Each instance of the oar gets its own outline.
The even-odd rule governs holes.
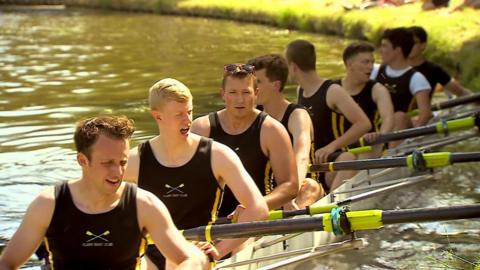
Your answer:
[[[268,235],[286,234],[313,231],[318,231],[337,232],[346,226],[353,231],[376,229],[382,228],[384,225],[401,223],[442,221],[447,220],[465,219],[480,218],[480,204],[468,205],[431,208],[425,208],[402,210],[376,210],[354,211],[339,214],[325,214],[318,216],[302,218],[230,224],[203,226],[183,231],[184,236],[189,240],[204,241],[216,239],[221,239],[244,238]]]
[[[371,145],[386,143],[392,141],[404,139],[426,135],[435,134],[447,134],[450,132],[459,131],[469,129],[475,127],[475,126],[480,129],[480,117],[478,113],[476,115],[448,121],[441,121],[437,123],[415,128],[406,129],[393,132],[389,133],[380,134],[374,141],[368,142],[362,137],[358,142],[348,146],[350,148],[349,152],[356,153],[362,152],[371,151]]]
[[[324,213],[328,213],[334,208],[352,204],[352,203],[367,199],[375,196],[379,194],[394,190],[399,188],[418,183],[418,182],[430,179],[434,176],[430,175],[421,175],[419,176],[409,177],[405,180],[401,182],[367,192],[349,197],[337,202],[324,205],[314,205],[308,206],[304,209],[286,211],[288,210],[273,210],[269,212],[268,220],[275,220],[287,218],[296,216],[305,215],[311,215],[311,216]],[[231,220],[225,217],[221,217],[216,220],[215,224],[227,224],[231,223]]]
[[[478,101],[480,101],[480,93],[476,93],[476,94],[465,96],[460,97],[453,99],[448,100],[443,102],[435,103],[431,105],[431,110],[434,111],[450,108],[460,105],[462,105]],[[412,116],[418,115],[418,109],[416,109],[411,111],[408,113],[411,117]]]
[[[442,152],[428,153],[414,152],[413,154],[402,157],[393,157],[374,159],[369,159],[350,161],[328,162],[329,163],[314,164],[310,165],[309,170],[311,172],[319,171],[328,172],[332,172],[342,170],[355,170],[372,169],[398,167],[407,167],[419,171],[423,171],[431,168],[442,167],[456,163],[480,161],[480,152],[460,153]]]

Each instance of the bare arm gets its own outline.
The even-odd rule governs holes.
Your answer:
[[[53,187],[45,191],[35,198],[28,208],[26,213],[20,226],[11,239],[0,257],[0,269],[16,269],[28,260],[43,239],[54,212],[55,203]]]
[[[335,84],[332,85],[327,93],[327,105],[331,108],[342,113],[352,125],[345,133],[334,141],[330,143],[335,149],[339,149],[355,142],[362,136],[371,129],[371,125],[370,121],[364,112],[348,93],[340,86]]]
[[[126,169],[125,171],[124,180],[128,182],[132,182],[133,183],[138,184],[138,177],[139,173],[140,159],[138,151],[138,147],[135,147],[130,150]]]
[[[191,131],[191,132],[205,137],[209,137],[210,133],[210,122],[208,116],[208,115],[204,116],[203,116],[196,119],[192,122]]]
[[[462,96],[471,95],[472,93],[469,89],[465,88],[457,81],[455,81],[452,77],[452,80],[444,86],[445,88],[446,89],[458,97]]]
[[[394,126],[394,111],[392,102],[390,94],[386,88],[380,83],[376,83],[372,90],[372,97],[377,106],[380,116],[382,120],[382,124],[380,130],[381,133],[385,133],[393,131]]]
[[[216,178],[220,180],[220,184],[225,183],[232,191],[238,202],[246,208],[239,213],[237,221],[242,222],[258,220],[265,220],[268,216],[268,208],[265,201],[253,180],[244,167],[236,153],[227,146],[214,142],[212,150],[212,168]],[[236,240],[225,240],[215,244],[221,258],[243,243],[247,239],[238,239]]]
[[[298,181],[300,186],[305,178],[310,161],[309,157],[310,153],[312,137],[311,135],[312,125],[310,117],[307,111],[302,109],[298,109],[293,111],[288,122],[288,128],[293,138],[293,149],[297,166],[298,176]]]
[[[197,248],[188,242],[178,230],[175,226],[165,205],[154,195],[141,189],[137,189],[138,218],[141,228],[144,228],[151,236],[156,245],[162,254],[170,261],[177,265],[177,269],[209,269],[208,261],[205,255]]]
[[[265,196],[269,209],[277,209],[289,202],[297,196],[299,187],[298,173],[292,146],[286,130],[281,123],[268,116],[262,125],[261,132],[261,143],[262,151],[268,156],[275,180],[277,185],[272,192]]]
[[[430,101],[429,91],[423,90],[425,91],[420,91],[415,94],[415,97],[417,104],[419,112],[417,121],[414,121],[413,126],[416,127],[422,126],[426,124],[428,122],[432,115]]]

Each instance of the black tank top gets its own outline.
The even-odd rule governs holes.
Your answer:
[[[45,236],[46,247],[50,254],[53,269],[139,269],[140,254],[143,254],[144,242],[142,233],[139,228],[136,199],[136,186],[126,182],[119,204],[113,209],[105,213],[95,214],[87,214],[81,211],[74,205],[67,182],[55,185],[55,210]]]
[[[262,152],[260,140],[260,133],[263,122],[268,114],[261,112],[249,128],[241,134],[235,135],[230,135],[222,129],[217,112],[209,113],[210,129],[210,137],[219,142],[228,146],[237,153],[245,168],[252,178],[263,195],[270,193],[272,188],[272,181],[270,177],[270,165],[268,157]],[[223,199],[219,212],[220,217],[226,216],[234,210],[238,204],[238,202],[229,188],[225,187]]]
[[[377,104],[373,101],[372,96],[373,87],[377,81],[369,80],[360,92],[352,97],[354,100],[361,108],[365,113],[371,122],[373,128],[368,132],[375,131],[379,131],[380,123],[381,123],[380,116],[378,112]],[[352,125],[342,114],[339,118],[338,125],[340,129],[340,136],[344,134]],[[334,83],[342,85],[342,80],[340,79],[338,80],[334,80]]]
[[[149,141],[143,143],[138,147],[140,155],[140,165],[138,183],[139,187],[149,191],[156,195],[167,207],[177,228],[182,229],[187,229],[208,224],[216,219],[218,207],[221,199],[222,191],[213,173],[211,163],[211,151],[213,140],[202,137],[200,141],[196,152],[190,161],[183,165],[178,167],[168,167],[164,166],[158,162],[154,155]]]
[[[384,85],[388,90],[390,92],[395,112],[399,111],[408,112],[416,107],[416,103],[414,98],[410,91],[410,82],[412,77],[416,71],[415,69],[411,68],[399,77],[394,78],[390,77],[386,74],[386,65],[381,65],[377,74],[376,81]]]
[[[333,83],[333,80],[325,80],[323,84],[319,88],[311,97],[304,97],[303,94],[304,90],[300,87],[298,95],[298,104],[302,105],[308,110],[313,123],[314,133],[314,151],[315,151],[327,145],[334,140],[338,136],[339,128],[337,125],[339,114],[332,110],[328,107],[326,98],[328,90]]]

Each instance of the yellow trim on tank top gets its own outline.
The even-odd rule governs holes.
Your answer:
[[[53,270],[55,269],[54,266],[53,253],[51,252],[47,237],[44,237],[45,246],[47,251],[49,255],[50,265],[50,269]]]
[[[267,163],[265,167],[264,178],[264,187],[265,193],[266,195],[270,193],[271,193],[271,185],[270,181],[271,169],[270,161],[267,161]]]

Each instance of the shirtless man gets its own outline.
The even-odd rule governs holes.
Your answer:
[[[425,59],[424,55],[427,45],[428,34],[422,26],[413,26],[408,28],[413,35],[414,41],[414,45],[408,58],[408,63],[425,76],[429,83],[432,90],[430,95],[431,97],[436,88],[440,85],[449,92],[457,96],[463,96],[472,94],[472,92],[464,87],[447,73],[442,67]]]
[[[149,102],[152,116],[158,126],[159,134],[130,151],[129,162],[126,173],[125,180],[136,182],[141,187],[152,192],[164,202],[171,214],[175,225],[180,229],[187,229],[215,222],[219,205],[221,201],[223,189],[227,186],[231,189],[241,205],[235,212],[234,219],[239,222],[267,219],[268,211],[266,204],[251,178],[242,165],[237,155],[227,146],[189,132],[192,121],[192,96],[189,89],[182,83],[174,79],[167,78],[155,83],[149,90]],[[215,247],[208,247],[207,253],[211,254],[215,259],[219,259],[241,244],[244,240],[227,240],[216,243]],[[147,253],[148,257],[158,268],[163,269],[165,262],[161,255],[152,244],[148,246]]]
[[[371,44],[363,42],[354,42],[345,48],[343,55],[343,59],[346,70],[346,74],[344,78],[334,82],[342,85],[366,114],[370,121],[372,128],[369,133],[365,134],[364,138],[368,141],[374,140],[378,133],[385,133],[393,131],[394,121],[392,101],[388,90],[381,84],[371,80],[369,78],[373,68],[374,61],[374,57],[373,53],[375,49]],[[361,158],[375,158],[380,156],[382,151],[381,145],[374,147],[374,151],[360,155]],[[344,120],[344,116],[340,116],[338,125],[344,127],[340,130],[346,131],[351,127],[351,123]]]
[[[382,61],[382,65],[374,65],[370,78],[384,85],[389,91],[391,95],[394,108],[394,130],[398,130],[425,125],[432,116],[429,96],[431,88],[428,82],[422,74],[411,67],[407,60],[413,46],[413,35],[406,28],[400,27],[399,28],[387,29],[382,35],[380,51]],[[418,109],[418,119],[412,120],[407,113],[417,107]],[[398,145],[399,141],[390,143],[391,148]]]
[[[284,58],[279,55],[272,54],[257,57],[248,61],[249,64],[255,67],[255,77],[257,78],[258,92],[257,104],[263,106],[263,110],[281,123],[286,128],[293,146],[297,168],[299,182],[301,186],[297,198],[286,208],[303,208],[312,204],[325,195],[322,187],[313,179],[308,176],[316,177],[312,175],[307,174],[307,169],[309,164],[313,159],[311,148],[313,140],[313,127],[308,113],[303,106],[289,102],[283,95],[283,90],[288,78],[288,67]]]
[[[314,139],[315,159],[317,163],[332,161],[344,161],[356,159],[355,155],[347,152],[341,152],[340,150],[350,144],[355,142],[372,128],[368,118],[359,106],[355,102],[345,89],[332,81],[321,78],[316,72],[316,55],[314,45],[305,40],[296,40],[289,43],[286,50],[286,57],[289,68],[289,75],[291,80],[299,85],[298,92],[298,103],[304,106],[309,110],[314,129]],[[327,173],[324,177],[320,177],[325,190],[328,192],[341,185],[343,181],[351,178],[357,172],[351,171],[341,171],[334,173]],[[337,118],[343,114],[352,125],[342,136],[338,133]]]
[[[233,64],[224,66],[224,73],[222,82],[221,95],[226,105],[224,109],[196,119],[192,126],[192,132],[209,137],[230,147],[238,154],[247,171],[252,177],[267,202],[269,209],[277,209],[294,199],[297,195],[299,187],[297,170],[293,153],[293,149],[286,130],[280,123],[271,117],[255,108],[258,90],[253,66],[242,64]],[[220,210],[220,216],[226,216],[234,210],[238,203],[227,189]],[[274,172],[275,187],[271,184],[270,169]]]
[[[122,181],[129,151],[129,139],[134,131],[133,122],[125,117],[106,116],[87,119],[78,123],[74,138],[77,151],[77,160],[82,169],[81,179],[63,182],[42,192],[30,205],[19,228],[10,241],[0,258],[0,269],[16,269],[28,259],[44,238],[50,255],[52,269],[137,269],[141,261],[141,251],[144,246],[144,234],[148,232],[158,248],[166,257],[177,265],[177,269],[208,269],[207,257],[185,240],[175,226],[164,204],[152,194],[133,185]]]

